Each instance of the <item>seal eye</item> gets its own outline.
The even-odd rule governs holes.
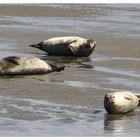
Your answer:
[[[90,39],[86,41],[90,44],[93,44],[94,42],[94,40],[92,39]]]

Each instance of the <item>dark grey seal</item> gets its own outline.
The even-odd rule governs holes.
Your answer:
[[[140,95],[132,94],[134,93],[127,91],[123,91],[125,92],[121,92],[107,93],[109,94],[105,95],[104,100],[104,106],[107,112],[111,114],[121,114],[130,112],[135,110],[140,104]]]
[[[49,73],[54,71],[61,72],[59,71],[64,70],[64,66],[60,67],[55,66],[48,63],[38,58],[34,57],[30,57],[16,56],[10,56],[5,58],[4,57],[1,61],[0,59],[0,75],[23,75],[40,74],[44,74]]]
[[[47,52],[48,55],[52,55],[65,56],[71,56],[82,57],[86,57],[92,54],[92,52],[93,52],[96,45],[96,42],[92,39],[87,39],[80,37],[74,36],[70,36],[68,37],[59,37],[53,38],[40,42],[36,44],[30,45],[29,46],[37,48],[43,51]]]

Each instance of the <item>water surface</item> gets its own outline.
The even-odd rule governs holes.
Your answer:
[[[140,5],[138,4],[97,4],[30,4],[4,5],[0,4],[0,58],[13,55],[36,56],[50,63],[58,65],[65,65],[66,67],[65,71],[58,73],[57,72],[43,75],[8,77],[0,77],[0,136],[140,136],[139,132],[140,112],[139,108],[134,112],[124,115],[108,115],[105,111],[103,105],[103,99],[105,94],[109,92],[122,91],[126,90],[136,92],[140,92],[140,39]],[[45,52],[29,47],[28,45],[53,37],[60,36],[68,36],[70,35],[75,35],[87,38],[93,38],[97,43],[95,50],[91,56],[87,58],[64,57],[48,56]]]

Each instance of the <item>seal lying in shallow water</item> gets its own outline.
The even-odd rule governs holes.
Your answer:
[[[4,57],[1,61],[0,59],[0,75],[22,75],[39,74],[43,74],[55,71],[56,71],[60,72],[58,71],[64,70],[64,66],[60,67],[59,67],[49,64],[42,60],[38,58],[34,57],[30,57],[16,56],[10,56],[5,58]]]
[[[104,101],[104,106],[107,112],[111,114],[118,114],[130,112],[136,109],[140,104],[140,95],[136,95],[131,92],[127,91],[123,92],[119,92],[109,93],[106,95],[105,94]]]
[[[75,36],[70,36],[68,37],[58,37],[49,39],[36,44],[30,45],[29,46],[37,48],[48,53],[48,55],[52,55],[65,56],[70,56],[85,57],[89,56],[93,51],[96,45],[96,42],[95,41],[91,39],[87,39]]]

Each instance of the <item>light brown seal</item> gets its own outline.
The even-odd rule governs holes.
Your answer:
[[[59,67],[49,64],[46,62],[38,58],[34,57],[15,56],[10,56],[5,58],[4,57],[1,61],[0,59],[0,75],[24,75],[39,74],[43,74],[55,71],[56,71],[60,72],[58,71],[64,70],[64,66],[60,67]]]
[[[138,107],[140,102],[139,97],[139,95],[136,95],[131,92],[127,91],[123,92],[119,92],[109,93],[106,95],[105,94],[104,101],[104,106],[107,112],[111,114],[118,114],[130,112],[134,110]]]
[[[92,52],[93,52],[96,45],[96,42],[92,39],[86,39],[81,37],[75,36],[69,36],[67,37],[57,37],[53,38],[40,42],[36,44],[30,45],[29,46],[37,48],[43,51],[47,52],[48,55],[52,55],[65,56],[71,56],[82,57],[86,57],[92,54]]]

